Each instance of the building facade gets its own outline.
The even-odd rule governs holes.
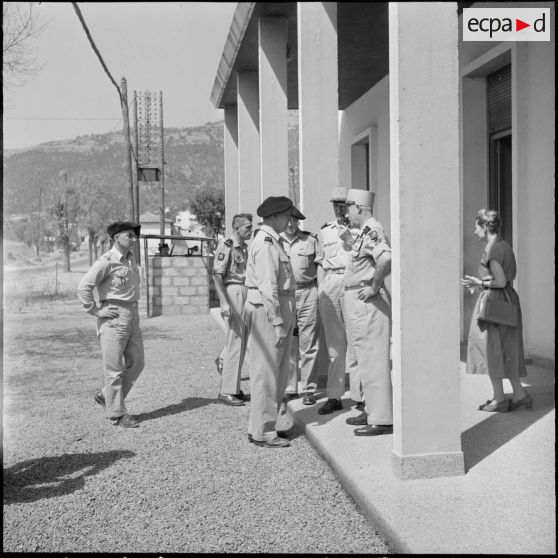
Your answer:
[[[465,42],[462,38],[463,8],[516,6],[520,3],[400,2],[340,3],[318,2],[280,3],[238,3],[217,74],[211,100],[225,114],[225,205],[227,214],[251,212],[269,195],[288,195],[287,110],[299,110],[300,207],[307,217],[304,225],[313,232],[333,216],[328,196],[338,185],[375,191],[374,213],[389,233],[394,251],[390,284],[393,300],[392,373],[394,392],[393,470],[403,478],[464,474],[459,409],[460,344],[466,342],[474,300],[458,282],[464,274],[476,274],[482,248],[472,233],[476,211],[487,206],[501,211],[505,238],[513,245],[519,267],[515,286],[522,304],[526,354],[538,364],[554,367],[554,205],[555,73],[554,2],[524,4],[552,9],[550,42]]]

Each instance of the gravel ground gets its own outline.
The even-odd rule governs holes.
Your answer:
[[[139,429],[127,430],[111,427],[92,398],[101,381],[101,354],[94,330],[94,320],[83,313],[77,302],[69,300],[32,305],[4,316],[4,434],[3,451],[4,479],[3,550],[7,552],[147,552],[342,553],[386,554],[392,552],[344,491],[335,474],[286,415],[279,417],[279,428],[293,428],[291,448],[270,450],[248,443],[246,433],[249,406],[234,408],[216,402],[220,382],[212,362],[222,346],[222,332],[209,316],[164,316],[142,320],[146,352],[146,368],[128,399],[129,411],[142,423]],[[243,391],[249,391],[248,382],[243,382]]]

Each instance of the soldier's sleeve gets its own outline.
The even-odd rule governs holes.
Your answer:
[[[372,227],[370,231],[366,235],[362,250],[368,255],[372,256],[376,261],[382,253],[387,252],[391,253],[391,247],[382,227]]]
[[[110,263],[106,258],[99,258],[81,280],[77,289],[77,297],[82,304],[86,312],[92,315],[97,315],[98,310],[95,301],[93,292],[96,287],[107,277]]]
[[[316,248],[316,256],[314,262],[318,265],[322,265],[324,257],[323,240],[323,234],[320,232],[319,236],[317,237]]]
[[[273,325],[280,325],[284,323],[280,310],[277,279],[279,271],[279,257],[276,249],[274,248],[270,237],[269,241],[264,241],[261,246],[256,256],[255,261],[256,273],[258,280],[258,288],[261,292],[263,305],[270,323]]]
[[[230,258],[231,250],[223,241],[217,248],[215,253],[213,267],[213,274],[225,275],[226,273]]]
[[[320,250],[320,244],[317,235],[311,233],[310,237],[314,252],[314,263],[318,265],[320,264],[323,259],[323,255]]]

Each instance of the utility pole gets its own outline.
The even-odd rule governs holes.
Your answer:
[[[39,257],[40,235],[40,228],[41,208],[41,204],[42,186],[42,182],[40,182],[39,189],[38,209],[37,230],[37,237],[36,256]]]
[[[161,154],[160,157],[161,161],[160,178],[160,203],[161,207],[160,226],[160,234],[163,235],[165,234],[165,206],[164,183],[164,136],[163,113],[163,106],[162,91],[159,92],[160,116]]]
[[[137,213],[138,209],[135,205],[134,200],[134,191],[132,167],[131,154],[131,145],[129,119],[127,92],[127,85],[126,78],[122,77],[120,86],[121,100],[121,104],[123,116],[123,123],[125,142],[126,154],[126,158],[129,181],[130,205],[130,216],[132,221],[139,222],[139,216]]]
[[[64,251],[65,267],[67,272],[70,272],[70,240],[69,229],[68,206],[68,176],[66,171],[64,171],[64,178],[65,188],[63,208],[63,235]]]

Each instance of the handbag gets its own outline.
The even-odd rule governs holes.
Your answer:
[[[517,327],[517,307],[512,304],[510,296],[505,289],[503,290],[506,300],[492,297],[493,290],[489,289],[481,293],[481,298],[478,309],[477,320],[512,327]]]

